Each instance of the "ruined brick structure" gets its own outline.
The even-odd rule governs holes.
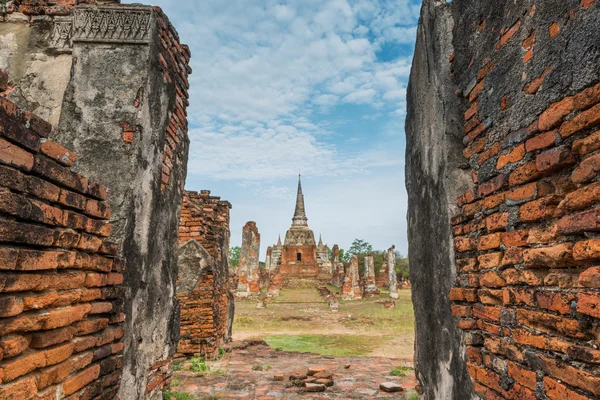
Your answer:
[[[393,246],[387,250],[388,279],[388,282],[390,297],[396,299],[399,297],[398,294],[397,275],[396,270],[395,258],[396,260],[395,246]]]
[[[384,262],[381,267],[376,276],[376,286],[379,288],[389,288],[389,273],[388,264]]]
[[[270,285],[276,290],[282,287],[293,286],[304,281],[317,283],[329,281],[332,277],[332,262],[329,256],[329,250],[320,237],[317,245],[313,232],[308,226],[300,176],[299,177],[295,210],[290,229],[286,232],[285,241],[282,246],[280,237],[277,244],[273,246],[267,269],[271,274],[272,280],[279,282],[280,286]]]
[[[339,245],[335,244],[332,249],[332,277],[329,283],[335,286],[340,287],[343,285],[345,273],[343,264],[340,260],[339,249]]]
[[[227,334],[232,321],[229,317],[233,316],[233,297],[229,285],[229,271],[228,258],[230,231],[229,226],[231,203],[210,195],[210,191],[204,190],[199,193],[187,190],[184,195],[179,230],[179,240],[180,244],[178,264],[178,278],[176,290],[180,311],[180,336],[176,356],[198,356],[213,357],[217,355],[219,349],[228,338]]]
[[[122,358],[123,374],[118,394],[121,399],[161,399],[161,387],[169,382],[172,358],[178,335],[177,302],[173,295],[175,291],[179,213],[185,179],[188,147],[186,112],[190,52],[187,47],[180,44],[177,33],[159,8],[140,5],[121,5],[116,1],[11,1],[0,4],[0,81],[1,93],[26,110],[38,113],[53,126],[52,141],[77,153],[78,159],[71,169],[109,188],[110,220],[113,227],[109,240],[116,242],[119,256],[126,260],[121,310],[125,314]]]
[[[260,236],[255,221],[249,221],[244,226],[242,232],[242,244],[240,252],[240,258],[238,270],[238,281],[236,289],[236,295],[240,297],[246,297],[260,294],[259,260],[260,246]]]
[[[600,327],[600,284],[598,268],[600,220],[598,174],[600,167],[600,2],[593,0],[569,0],[484,2],[456,0],[448,4],[424,1],[409,92],[407,175],[409,197],[410,261],[419,265],[419,270],[410,269],[416,316],[416,369],[426,397],[464,399],[476,394],[487,399],[591,399],[600,397],[598,334]],[[427,254],[434,245],[437,254]]]
[[[358,259],[357,255],[352,255],[348,268],[346,268],[343,284],[341,288],[341,295],[343,299],[350,300],[357,300],[363,298],[363,291],[360,285],[360,281]]]
[[[369,254],[364,257],[364,295],[365,297],[379,294],[376,284],[375,277],[375,268],[373,255]]]
[[[112,229],[109,219],[111,210],[107,202],[107,188],[69,169],[78,155],[48,139],[53,126],[33,114],[20,110],[14,103],[0,97],[0,284],[0,399],[68,398],[114,398],[118,389],[122,371],[123,334],[123,272],[126,264],[118,255],[118,247],[108,239]]]

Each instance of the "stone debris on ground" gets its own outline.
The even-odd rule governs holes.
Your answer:
[[[405,399],[408,391],[413,391],[416,385],[416,380],[413,372],[409,371],[406,376],[390,376],[390,372],[400,365],[413,365],[406,360],[382,357],[360,357],[350,356],[338,357],[296,352],[276,351],[260,340],[232,342],[227,348],[227,352],[220,360],[207,362],[212,370],[200,376],[189,369],[189,363],[183,363],[175,373],[170,392],[186,392],[198,398],[213,396],[223,399],[255,399],[259,400],[276,399],[357,399],[375,398],[380,399]]]

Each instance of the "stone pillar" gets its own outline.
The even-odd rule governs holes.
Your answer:
[[[271,262],[272,252],[272,248],[270,245],[267,249],[266,254],[265,264],[265,268],[267,272],[271,272]]]
[[[374,260],[373,255],[369,254],[370,255],[365,256],[364,260],[365,264],[364,272],[365,278],[365,283],[364,292],[365,296],[372,296],[377,294],[378,292],[375,280],[375,273]]]
[[[390,297],[396,299],[398,298],[397,277],[395,265],[395,257],[396,257],[394,244],[388,251],[388,271],[389,281]]]
[[[342,297],[347,300],[362,299],[362,291],[359,283],[360,281],[358,263],[358,259],[356,255],[353,255],[349,266],[344,277],[344,281],[342,287]]]
[[[254,221],[248,221],[243,228],[239,270],[239,280],[236,295],[243,297],[260,294],[259,260],[260,242],[260,235]]]
[[[339,251],[339,247],[336,243],[332,249],[332,277],[330,281],[331,284],[338,287],[342,287],[344,280],[345,273],[343,263],[340,262]]]
[[[381,267],[376,277],[376,286],[379,288],[389,288],[389,275],[388,264],[384,262]]]

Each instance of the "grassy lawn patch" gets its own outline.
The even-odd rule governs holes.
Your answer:
[[[265,338],[265,341],[273,348],[287,351],[308,352],[334,356],[361,356],[368,355],[377,345],[372,336],[354,335],[273,335]]]

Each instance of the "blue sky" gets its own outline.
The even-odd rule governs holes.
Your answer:
[[[154,0],[151,4],[161,6],[192,51],[189,119],[191,144],[186,188],[192,190],[207,189],[233,204],[231,215],[232,246],[241,244],[241,228],[247,220],[255,220],[261,234],[261,260],[267,247],[275,242],[279,233],[283,236],[290,225],[294,207],[297,174],[301,171],[309,226],[329,244],[347,248],[355,237],[367,240],[377,249],[384,249],[394,244],[406,254],[406,195],[404,185],[404,138],[405,94],[413,51],[420,4],[419,0],[363,0],[225,1],[217,0],[195,1]]]

